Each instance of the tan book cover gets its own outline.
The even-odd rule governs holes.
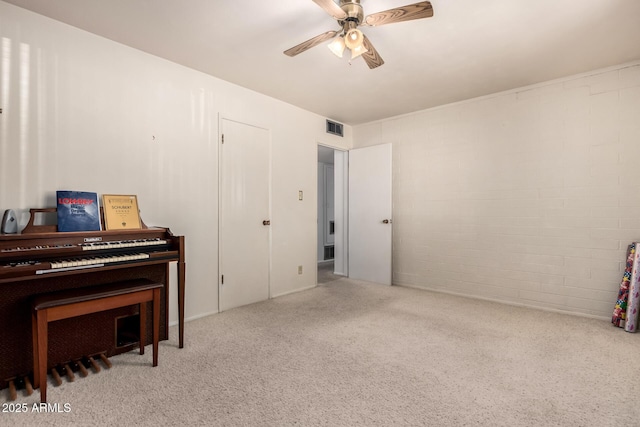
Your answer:
[[[142,229],[141,223],[136,195],[112,195],[105,194],[102,196],[105,227],[106,230]]]

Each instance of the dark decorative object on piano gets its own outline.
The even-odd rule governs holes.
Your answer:
[[[9,387],[11,383],[21,385],[25,377],[33,379],[31,316],[30,301],[38,295],[55,291],[102,285],[137,279],[146,279],[163,284],[160,297],[160,340],[168,340],[169,320],[168,314],[170,263],[177,262],[177,279],[179,334],[179,348],[184,346],[185,250],[184,236],[176,236],[167,228],[146,227],[142,222],[142,228],[135,230],[111,230],[76,232],[56,232],[55,226],[29,224],[20,234],[0,234],[0,389]],[[116,342],[119,317],[138,315],[135,307],[124,307],[97,313],[88,314],[79,318],[66,319],[51,323],[49,329],[51,343],[47,369],[91,355],[104,353],[106,357],[132,350],[137,344],[126,345]],[[148,319],[146,342],[151,342],[152,320]],[[40,212],[55,212],[55,208],[31,210],[33,216]],[[57,337],[63,337],[62,341],[56,343]]]
[[[97,193],[80,191],[57,191],[56,195],[57,205],[58,231],[64,232],[81,231],[97,231],[101,230],[100,212]]]

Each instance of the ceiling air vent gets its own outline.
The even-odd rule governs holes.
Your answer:
[[[326,131],[327,133],[343,137],[343,124],[338,123],[327,119],[326,122]]]

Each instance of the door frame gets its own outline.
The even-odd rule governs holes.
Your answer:
[[[270,129],[265,126],[240,120],[218,113],[218,129],[217,148],[218,160],[217,165],[218,171],[217,196],[218,200],[217,237],[218,254],[217,265],[217,275],[216,282],[218,312],[221,312],[221,275],[223,246],[221,237],[222,199],[222,169],[223,159],[222,155],[223,133],[223,121],[229,121],[264,130],[268,132],[268,190],[269,194],[268,199],[268,215],[270,220],[272,220],[272,189],[272,133]],[[271,286],[272,266],[272,234],[273,236],[271,224],[268,230],[268,248],[267,299],[273,298]]]
[[[334,238],[334,247],[335,251],[334,260],[334,274],[348,277],[349,233],[348,198],[349,194],[348,181],[348,162],[349,150],[347,149],[336,147],[318,142],[317,145],[334,150],[334,219],[336,224]],[[319,218],[317,218],[317,227],[320,227]],[[316,271],[316,285],[317,283],[317,269]],[[343,223],[343,227],[338,226]],[[318,241],[315,246],[318,247]]]

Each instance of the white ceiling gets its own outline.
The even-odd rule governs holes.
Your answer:
[[[385,61],[383,66],[371,71],[360,57],[352,61],[337,58],[322,44],[294,57],[284,56],[283,51],[326,31],[338,29],[336,22],[311,0],[6,0],[11,3],[94,33],[251,89],[338,121],[353,125],[619,64],[640,60],[640,0],[431,0],[435,16],[431,18],[362,29]],[[411,3],[418,0],[362,0],[365,15]]]

